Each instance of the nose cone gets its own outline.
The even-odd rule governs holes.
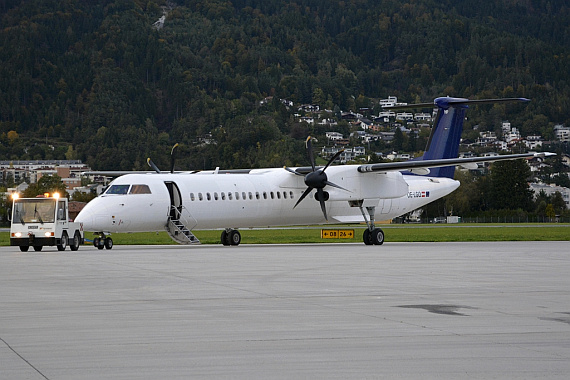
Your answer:
[[[97,199],[94,199],[85,206],[80,212],[76,218],[75,222],[83,223],[84,230],[91,231],[98,231],[98,227],[95,222],[96,220],[96,215],[106,211],[102,206],[103,205],[98,205]]]

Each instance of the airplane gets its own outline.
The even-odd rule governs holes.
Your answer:
[[[350,223],[367,223],[362,238],[365,245],[383,245],[385,233],[375,225],[375,220],[389,220],[417,209],[450,193],[459,187],[460,183],[453,179],[455,166],[474,169],[477,163],[550,156],[554,153],[534,153],[514,154],[491,157],[458,158],[460,140],[467,108],[471,105],[530,101],[524,98],[469,100],[464,98],[438,97],[433,102],[393,107],[397,109],[435,107],[438,111],[424,155],[411,161],[354,165],[331,165],[343,151],[338,152],[322,167],[315,164],[311,136],[305,142],[311,166],[274,168],[174,172],[173,147],[170,172],[161,172],[149,158],[148,162],[155,172],[125,174],[113,180],[104,193],[87,204],[77,217],[76,222],[83,223],[84,230],[95,232],[94,245],[99,249],[112,249],[111,233],[165,231],[180,244],[200,244],[192,229],[223,229],[220,240],[222,244],[236,246],[242,241],[239,228]]]

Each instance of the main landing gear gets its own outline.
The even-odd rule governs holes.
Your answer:
[[[104,248],[108,249],[112,249],[113,245],[113,240],[102,232],[97,234],[98,236],[93,239],[93,244],[96,248],[101,250]]]
[[[384,242],[384,234],[381,228],[375,228],[374,221],[375,207],[365,207],[371,219],[367,219],[366,215],[363,209],[362,205],[360,205],[359,208],[362,214],[367,225],[367,229],[363,232],[363,240],[366,245],[382,245]]]
[[[235,246],[239,245],[241,241],[241,235],[238,230],[228,228],[223,231],[222,230],[221,239],[221,243],[226,246],[234,245]]]

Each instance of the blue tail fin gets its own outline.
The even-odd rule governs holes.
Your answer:
[[[488,99],[480,100],[470,100],[463,98],[441,97],[435,99],[433,103],[427,103],[393,107],[398,109],[407,108],[422,108],[433,106],[438,108],[437,116],[432,129],[424,155],[419,160],[430,160],[452,158],[457,158],[459,153],[459,145],[461,137],[466,110],[469,104],[483,104],[507,102],[520,101],[529,101],[528,99],[522,98]],[[454,176],[455,166],[450,166],[430,169],[430,176],[453,178]]]

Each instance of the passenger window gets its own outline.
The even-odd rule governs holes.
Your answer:
[[[274,199],[274,192],[272,191],[271,190],[270,195],[271,199]]]
[[[263,198],[266,199],[267,199],[267,193],[265,192],[263,192]]]
[[[244,192],[242,192],[242,199],[244,200],[248,199],[246,197],[246,193]]]
[[[214,200],[216,200],[217,202],[218,198],[218,193],[216,192],[214,192]]]
[[[281,199],[281,194],[279,191],[277,193],[276,191],[277,199]]]
[[[293,199],[294,198],[294,194],[293,191],[290,191],[289,196],[290,194],[290,199]]]
[[[287,192],[284,191],[283,194],[283,198],[286,199],[287,199]]]
[[[190,200],[193,201],[195,200],[195,196],[194,193],[190,193]]]
[[[200,191],[200,193],[198,193],[198,197],[199,201],[202,201],[203,199],[203,195]]]
[[[130,194],[152,194],[148,185],[132,185],[130,190],[129,193]]]
[[[234,199],[233,198],[232,192],[228,192],[228,199],[230,200]]]
[[[259,192],[257,192],[256,191],[255,196],[258,201],[260,199],[260,195]]]
[[[208,201],[211,201],[211,194],[208,192],[206,195]]]
[[[236,200],[237,200],[241,199],[239,197],[239,193],[237,192],[235,192],[235,196]]]
[[[253,199],[253,195],[250,191],[248,194],[249,195],[249,199],[252,200]]]
[[[221,200],[225,200],[226,196],[224,192],[222,192],[221,195]]]

